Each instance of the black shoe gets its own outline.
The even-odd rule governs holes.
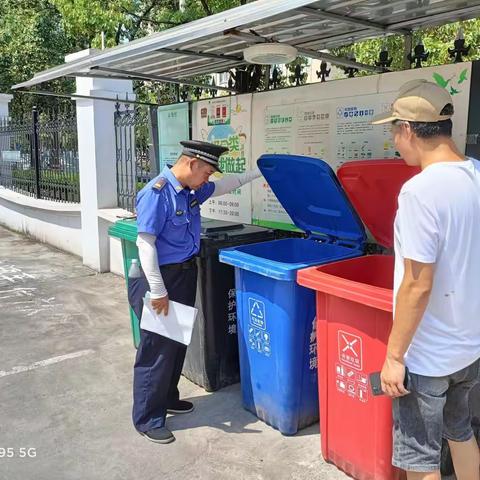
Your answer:
[[[167,413],[174,414],[180,414],[189,413],[193,411],[194,409],[194,405],[190,402],[182,400],[179,400],[173,404],[169,407],[167,409]]]
[[[141,435],[145,437],[149,440],[155,443],[166,444],[173,442],[175,438],[172,432],[168,428],[164,427],[161,427],[150,430],[146,432],[137,432]]]

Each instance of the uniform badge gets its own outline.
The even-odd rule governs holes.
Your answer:
[[[161,178],[154,184],[153,188],[158,189],[156,190],[161,190],[166,184],[166,180],[162,178]]]
[[[195,199],[191,201],[190,206],[192,208],[198,205],[199,203],[198,199]]]
[[[184,211],[182,210],[177,210],[176,213],[177,216],[179,216],[183,215]]]

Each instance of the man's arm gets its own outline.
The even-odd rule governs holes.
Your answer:
[[[168,293],[165,286],[158,262],[158,257],[155,244],[156,238],[154,235],[143,233],[138,233],[137,244],[141,265],[149,284],[152,302],[151,302],[152,306],[159,314],[163,312],[167,315],[168,313]]]
[[[233,174],[224,176],[220,180],[213,182],[215,187],[212,197],[220,196],[230,192],[258,178],[262,175],[259,169],[257,167],[256,169],[239,174]]]
[[[137,244],[139,251],[139,257],[145,274],[151,288],[152,302],[151,300],[152,307],[159,313],[163,312],[168,315],[168,295],[160,271],[157,252],[155,243],[158,236],[163,230],[166,220],[166,206],[164,192],[163,188],[165,183],[160,181],[159,188],[153,188],[146,191],[137,201],[136,209],[137,211],[137,227],[138,233]]]
[[[395,316],[391,333],[389,339],[386,358],[381,374],[382,390],[391,397],[398,397],[408,393],[404,386],[405,369],[404,356],[422,319],[428,304],[433,282],[435,263],[423,263],[406,259],[404,277],[397,295]]]

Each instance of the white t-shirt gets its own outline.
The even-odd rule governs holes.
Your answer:
[[[435,263],[433,287],[426,311],[405,357],[406,364],[413,373],[435,377],[449,375],[468,366],[480,357],[480,162],[473,158],[463,162],[446,162],[431,165],[404,185],[399,196],[399,206],[395,222],[395,267],[394,296],[395,300],[404,275],[404,258],[424,263]]]

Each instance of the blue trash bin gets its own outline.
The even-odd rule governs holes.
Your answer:
[[[317,354],[315,324],[315,292],[296,283],[297,270],[307,267],[362,255],[366,236],[363,225],[346,196],[332,169],[320,159],[288,155],[263,155],[257,163],[270,186],[297,227],[305,231],[308,238],[293,238],[235,247],[221,250],[220,261],[235,266],[241,387],[244,407],[285,435],[291,435],[318,420]]]

